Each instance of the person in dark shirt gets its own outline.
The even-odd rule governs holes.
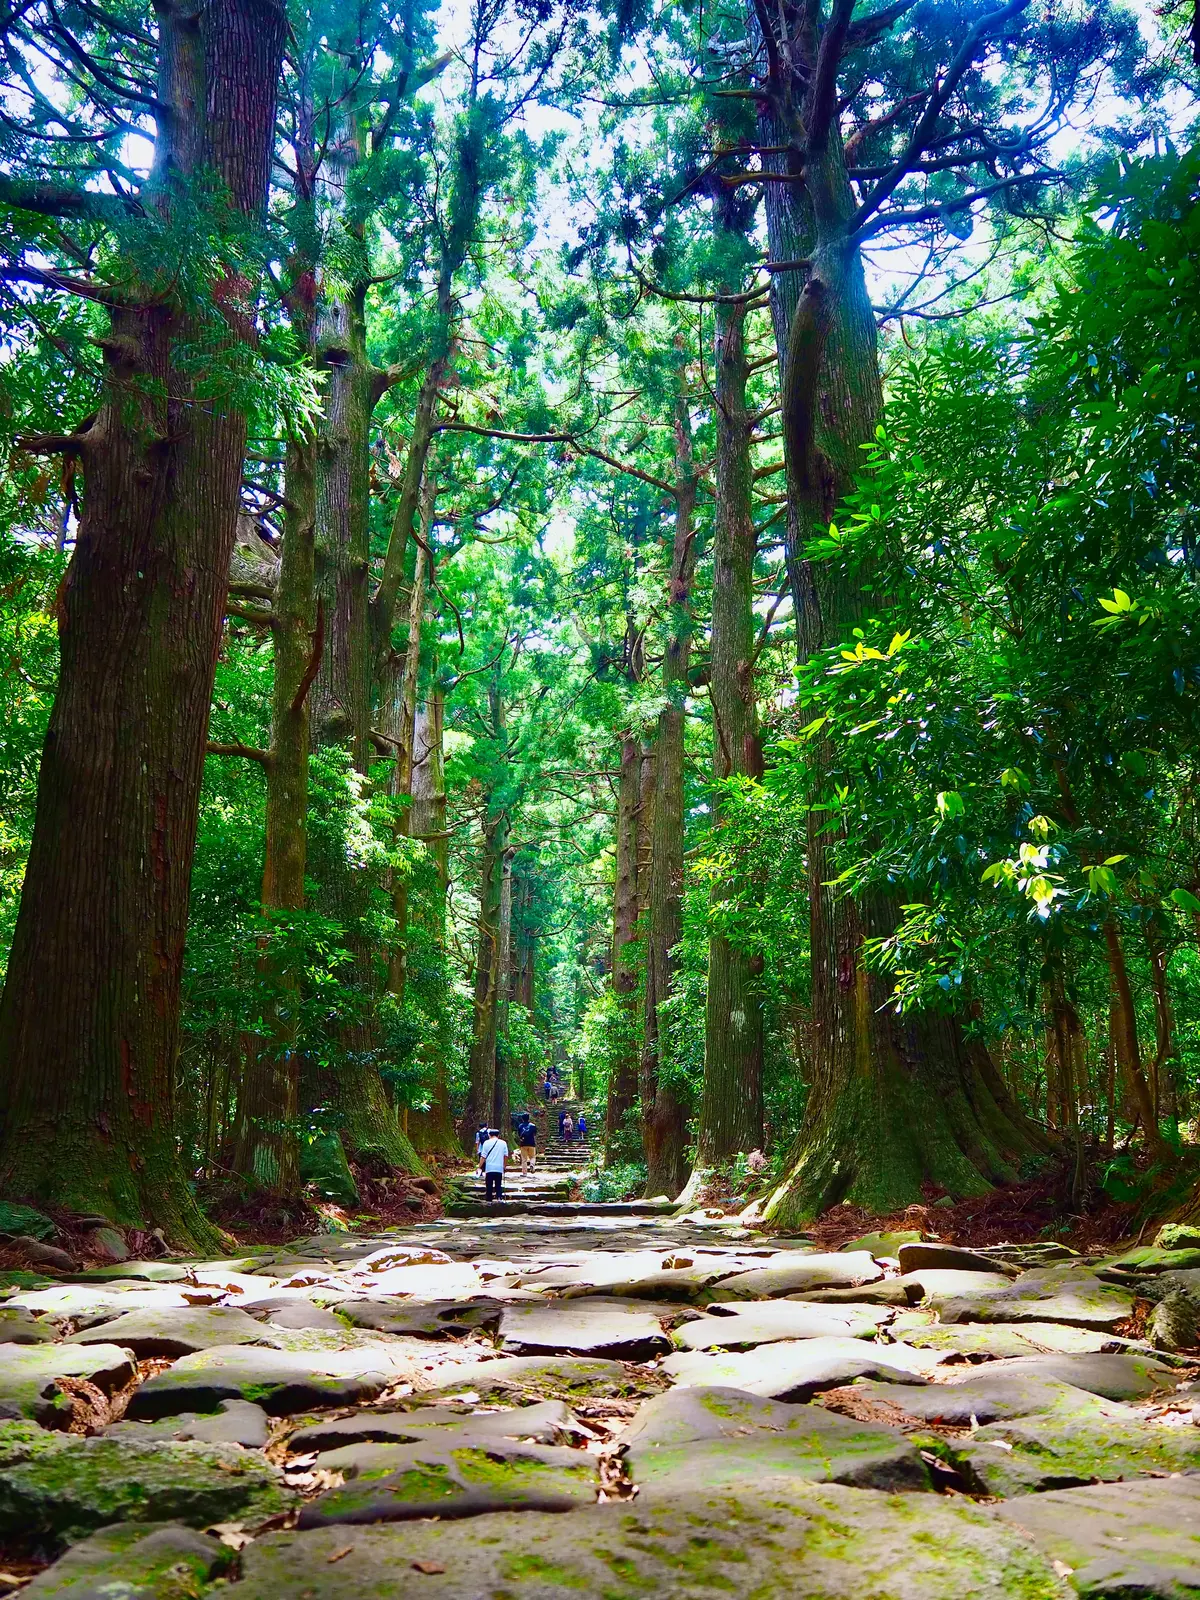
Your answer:
[[[535,1171],[536,1155],[537,1131],[536,1126],[532,1119],[526,1115],[519,1131],[519,1151],[524,1171],[531,1172]]]

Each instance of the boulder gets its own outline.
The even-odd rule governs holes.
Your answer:
[[[59,1378],[83,1378],[109,1395],[134,1379],[135,1363],[127,1350],[106,1342],[89,1346],[0,1344],[0,1419],[30,1418],[48,1427],[67,1427],[73,1414],[72,1400],[56,1385]]]
[[[54,1565],[36,1576],[22,1594],[35,1600],[183,1600],[199,1593],[201,1585],[226,1573],[234,1563],[234,1552],[216,1537],[176,1524],[121,1523],[101,1529],[67,1551]]]
[[[58,1230],[52,1219],[33,1207],[12,1202],[0,1201],[0,1237],[7,1239],[30,1238],[40,1241],[45,1241],[54,1238]]]
[[[787,1299],[758,1302],[722,1304],[704,1316],[688,1322],[675,1330],[672,1336],[676,1348],[691,1350],[747,1348],[776,1341],[820,1337],[873,1338],[879,1326],[890,1319],[891,1314],[886,1308],[870,1306],[826,1306]]]
[[[23,1459],[8,1462],[0,1476],[0,1538],[27,1546],[63,1547],[110,1523],[172,1520],[199,1527],[239,1517],[266,1518],[293,1503],[279,1472],[264,1459],[231,1446],[157,1442],[142,1444],[106,1437],[82,1438],[58,1435],[52,1449],[32,1448]]]
[[[468,1301],[442,1300],[415,1302],[397,1298],[384,1300],[363,1299],[342,1301],[337,1306],[339,1315],[354,1326],[376,1330],[390,1334],[423,1337],[460,1337],[483,1327],[494,1326],[499,1322],[502,1306],[496,1301]]]
[[[906,1243],[900,1246],[898,1257],[902,1273],[918,1272],[925,1269],[936,1269],[995,1274],[998,1266],[996,1260],[984,1253],[940,1242],[929,1241]],[[1010,1267],[1010,1274],[1015,1275],[1018,1269]]]
[[[994,1362],[988,1369],[989,1376],[1052,1380],[1112,1401],[1131,1402],[1164,1395],[1175,1387],[1177,1376],[1174,1370],[1151,1356],[1119,1353],[1097,1354],[1041,1354]]]
[[[217,1346],[229,1346],[262,1342],[270,1336],[263,1325],[241,1309],[233,1307],[193,1307],[181,1309],[131,1311],[78,1332],[66,1342],[72,1345],[86,1345],[104,1342],[118,1344],[133,1351],[140,1358],[179,1357]]]
[[[205,1443],[238,1445],[248,1449],[261,1449],[266,1446],[270,1433],[270,1420],[260,1406],[241,1400],[230,1400],[222,1403],[215,1415],[184,1414],[152,1422],[120,1421],[104,1429],[104,1436],[144,1442],[159,1440],[193,1440]]]
[[[357,1187],[349,1167],[339,1135],[335,1132],[328,1132],[302,1142],[300,1153],[300,1175],[302,1183],[320,1198],[345,1206],[357,1206],[359,1199]]]
[[[938,1305],[942,1322],[1060,1322],[1075,1326],[1110,1331],[1132,1315],[1133,1297],[1128,1291],[1101,1281],[1094,1273],[1074,1265],[1029,1269],[1008,1286],[966,1296],[952,1296]]]
[[[900,1230],[896,1231],[868,1233],[844,1244],[839,1249],[843,1252],[866,1251],[876,1258],[897,1260],[900,1245],[920,1242],[923,1236],[919,1230]]]
[[[1049,1558],[1070,1571],[1072,1585],[1081,1597],[1178,1600],[1200,1591],[1200,1476],[1105,1484],[1048,1492],[995,1507],[995,1516],[1029,1535],[1036,1546]]]
[[[318,1305],[297,1290],[288,1294],[239,1302],[239,1308],[248,1315],[266,1322],[272,1328],[295,1330],[317,1329],[339,1332],[346,1326],[331,1310]]]
[[[1167,1427],[1143,1420],[1132,1408],[1088,1395],[1088,1406],[1073,1398],[1067,1406],[982,1427],[968,1441],[954,1447],[955,1456],[982,1493],[1006,1498],[1101,1481],[1112,1481],[1200,1471],[1200,1428]]]
[[[1200,1250],[1200,1224],[1192,1223],[1171,1223],[1161,1226],[1155,1238],[1155,1246],[1167,1250],[1190,1249]]]
[[[709,1291],[709,1298],[716,1301],[765,1298],[797,1294],[809,1289],[858,1286],[877,1282],[883,1278],[883,1270],[867,1251],[845,1253],[788,1252],[762,1266],[727,1277]]]
[[[518,1303],[504,1306],[499,1325],[500,1348],[509,1355],[575,1355],[608,1357],[643,1362],[672,1348],[657,1318],[647,1311],[631,1309],[618,1300],[608,1301],[593,1298],[545,1303]]]
[[[87,1236],[87,1243],[91,1252],[112,1263],[122,1263],[129,1260],[130,1254],[124,1235],[114,1227],[106,1225],[96,1229]]]
[[[119,1263],[95,1269],[79,1275],[80,1281],[109,1283],[129,1281],[134,1282],[169,1283],[185,1281],[189,1277],[188,1269],[174,1262],[162,1261],[127,1260]]]
[[[620,1363],[612,1360],[565,1357],[512,1357],[477,1362],[447,1364],[424,1376],[422,1392],[474,1392],[485,1398],[513,1399],[534,1396],[558,1397],[615,1397],[636,1391],[636,1382]]]
[[[493,1438],[531,1440],[538,1443],[563,1444],[579,1435],[571,1414],[561,1401],[549,1401],[476,1415],[446,1406],[426,1406],[399,1412],[361,1411],[353,1415],[312,1423],[292,1434],[288,1441],[290,1451],[298,1453],[337,1451],[353,1445],[415,1443],[430,1435],[431,1428],[443,1430],[439,1436],[462,1435],[475,1443]]]
[[[298,1519],[300,1528],[415,1520],[428,1517],[457,1518],[501,1510],[566,1511],[595,1502],[598,1486],[595,1458],[582,1451],[494,1438],[473,1445],[441,1437],[441,1430],[429,1430],[430,1437],[411,1444],[380,1444],[351,1447],[323,1459],[348,1475],[349,1481],[305,1504]]]
[[[342,1351],[298,1352],[244,1346],[215,1347],[180,1359],[170,1368],[153,1376],[135,1392],[125,1413],[132,1420],[152,1420],[185,1412],[214,1412],[224,1400],[243,1399],[259,1405],[271,1415],[287,1415],[302,1411],[361,1403],[375,1399],[384,1389],[413,1375],[408,1361],[392,1358],[382,1346]]]
[[[1104,1333],[1049,1323],[968,1323],[946,1324],[935,1321],[933,1313],[926,1311],[900,1312],[889,1326],[890,1335],[916,1346],[957,1354],[969,1359],[1000,1359],[1047,1353],[1099,1353],[1111,1347],[1111,1338]]]
[[[738,1595],[813,1600],[1067,1600],[1073,1591],[1025,1536],[981,1507],[932,1495],[893,1496],[832,1484],[797,1483],[788,1494],[706,1494],[698,1489],[670,1504],[608,1503],[553,1517],[526,1510],[519,1519],[505,1513],[453,1524],[425,1520],[406,1526],[279,1531],[261,1537],[243,1551],[238,1600],[358,1600],[389,1593],[429,1600],[504,1595],[509,1600],[626,1600],[655,1595],[681,1600],[727,1600]]]
[[[963,1382],[929,1384],[921,1389],[898,1391],[894,1384],[877,1382],[857,1383],[851,1393],[853,1399],[900,1409],[908,1419],[938,1427],[963,1428],[1047,1412],[1056,1408],[1075,1409],[1083,1415],[1101,1414],[1092,1403],[1093,1397],[1049,1377],[994,1372],[991,1364]]]
[[[847,1384],[857,1378],[878,1378],[898,1384],[920,1385],[927,1381],[922,1374],[937,1365],[939,1357],[904,1345],[876,1345],[853,1339],[825,1337],[799,1341],[774,1342],[746,1352],[717,1355],[695,1352],[673,1354],[661,1363],[662,1369],[680,1386],[730,1387],[781,1400],[807,1400],[823,1390]]]
[[[0,1347],[6,1344],[29,1345],[54,1342],[57,1331],[52,1323],[40,1321],[29,1311],[22,1306],[0,1306]]]
[[[627,1473],[648,1503],[670,1503],[702,1481],[707,1491],[786,1493],[797,1482],[835,1482],[888,1491],[929,1489],[929,1473],[917,1450],[899,1433],[889,1428],[850,1420],[817,1406],[785,1404],[737,1389],[718,1387],[675,1388],[645,1402],[621,1438]]]

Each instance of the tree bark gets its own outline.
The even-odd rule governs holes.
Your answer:
[[[713,717],[713,776],[718,783],[734,775],[758,779],[762,774],[753,669],[754,638],[753,575],[756,542],[752,511],[750,433],[746,393],[749,372],[744,343],[745,305],[723,305],[716,307],[716,379],[717,447],[713,590],[710,644],[710,693]],[[708,1164],[762,1147],[763,1140],[763,1019],[759,982],[763,964],[718,933],[710,935],[703,1086],[698,1137],[697,1163]],[[729,884],[717,884],[712,892],[715,905],[730,895]],[[719,833],[723,810],[718,797],[712,807],[713,828]]]
[[[614,1160],[614,1148],[628,1113],[637,1104],[639,1051],[637,1033],[637,1010],[639,965],[637,957],[639,905],[638,862],[638,815],[640,799],[642,752],[638,740],[629,732],[622,737],[616,820],[616,856],[613,907],[612,991],[620,1012],[608,1086],[605,1133],[605,1162]]]
[[[468,1099],[462,1127],[463,1146],[470,1146],[478,1126],[500,1126],[497,1117],[497,1083],[496,1062],[498,1017],[497,1006],[500,971],[500,921],[503,860],[508,834],[508,818],[504,812],[489,809],[484,825],[480,883],[477,957],[475,975],[473,1030],[470,1053]]]
[[[1123,945],[1115,920],[1109,916],[1102,926],[1106,957],[1112,982],[1114,1031],[1113,1040],[1118,1065],[1141,1121],[1147,1149],[1155,1160],[1168,1160],[1171,1153],[1161,1134],[1151,1091],[1142,1066],[1138,1036],[1136,1012]]]
[[[770,1199],[765,1216],[783,1226],[799,1225],[841,1199],[881,1212],[920,1200],[922,1183],[932,1182],[958,1198],[1016,1177],[1022,1159],[1040,1148],[1038,1135],[1012,1103],[998,1103],[956,1018],[914,1013],[899,1019],[889,1007],[886,987],[863,966],[863,940],[892,931],[898,912],[889,896],[839,897],[827,885],[838,874],[826,814],[812,809],[808,827],[808,852],[813,1038],[812,1086],[787,1178]],[[799,164],[796,152],[764,159],[797,181],[767,185],[768,238],[772,259],[805,262],[799,270],[774,273],[772,307],[780,361],[784,443],[789,499],[788,564],[802,658],[843,638],[862,615],[862,591],[831,563],[808,564],[803,546],[818,527],[826,527],[861,462],[861,446],[872,438],[883,406],[875,327],[860,254],[847,231],[854,204],[835,115]],[[812,743],[811,793],[814,805],[822,799],[836,753],[819,738]],[[779,118],[765,110],[759,124],[764,143],[786,147],[790,134]],[[809,81],[817,58],[797,62],[796,82]],[[815,52],[817,40],[797,35],[788,49]],[[757,37],[758,17],[751,7],[751,30]]]
[[[315,440],[309,433],[288,442],[285,476],[287,511],[279,576],[273,607],[274,678],[272,696],[272,741],[266,769],[266,842],[261,902],[264,920],[259,972],[269,994],[265,1009],[268,1034],[248,1056],[239,1094],[233,1169],[268,1193],[291,1198],[299,1193],[299,1011],[302,976],[272,933],[271,923],[305,907],[309,738],[308,692],[322,645],[314,600]]]
[[[446,826],[447,803],[445,786],[443,744],[444,707],[443,690],[435,681],[431,686],[428,700],[416,708],[410,825],[413,836],[423,840],[436,865],[438,891],[428,913],[428,928],[439,949],[444,949],[446,902],[449,880],[449,842]],[[438,1041],[433,1046],[431,1102],[428,1112],[410,1113],[409,1132],[415,1147],[420,1151],[457,1156],[463,1153],[452,1116],[446,1054]]]
[[[692,590],[696,561],[694,516],[696,481],[686,397],[680,396],[676,418],[676,512],[668,602],[669,628],[663,664],[663,686],[668,703],[659,714],[655,744],[655,795],[648,892],[644,1029],[639,1078],[643,1142],[647,1165],[647,1196],[677,1195],[686,1181],[687,1104],[683,1088],[664,1070],[659,1008],[669,997],[676,968],[675,948],[681,939],[684,838],[684,737],[692,624]]]
[[[183,1180],[175,1134],[180,981],[208,719],[241,486],[247,418],[236,404],[194,403],[194,378],[177,359],[181,344],[237,338],[254,313],[249,284],[215,284],[215,307],[206,314],[164,299],[115,311],[105,357],[105,396],[95,420],[78,437],[84,489],[76,547],[61,594],[61,674],[43,751],[34,833],[0,1014],[0,1189],[133,1225],[157,1221],[179,1244],[206,1245],[215,1241]],[[198,13],[161,7],[158,99],[164,104],[146,201],[168,214],[180,190],[209,167],[241,216],[257,224],[264,210],[285,19],[269,0],[213,0]]]

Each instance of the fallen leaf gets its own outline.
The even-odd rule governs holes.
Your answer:
[[[238,1552],[253,1541],[253,1535],[245,1531],[244,1525],[238,1521],[211,1525],[208,1531],[216,1534],[222,1544]]]
[[[327,1564],[332,1564],[341,1560],[353,1552],[354,1546],[348,1545],[338,1549],[327,1558]]]
[[[428,1575],[445,1573],[446,1569],[444,1565],[434,1560],[418,1559],[411,1563],[413,1569]]]

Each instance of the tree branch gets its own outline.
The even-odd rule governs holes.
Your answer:
[[[1032,0],[1009,0],[1002,8],[980,18],[968,31],[952,60],[943,79],[935,84],[905,149],[885,178],[881,179],[850,220],[847,229],[848,237],[857,241],[867,220],[883,203],[904,179],[913,164],[927,147],[932,136],[939,116],[971,64],[982,41],[1009,19],[1027,8]]]
[[[210,741],[206,745],[206,754],[228,757],[237,757],[257,762],[265,767],[271,763],[272,757],[269,751],[235,742],[229,743]]]
[[[304,674],[298,686],[290,707],[291,715],[296,715],[303,706],[319,668],[323,652],[325,625],[325,618],[323,597],[318,596],[315,624],[310,655]]]
[[[129,216],[142,215],[144,209],[139,200],[45,182],[24,180],[0,173],[0,204],[39,215],[57,217],[71,217],[113,223]]]

